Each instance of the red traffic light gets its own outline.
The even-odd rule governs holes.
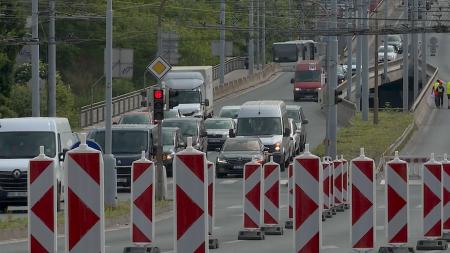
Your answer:
[[[154,90],[153,94],[153,98],[156,99],[162,99],[164,95],[163,92],[163,90]]]

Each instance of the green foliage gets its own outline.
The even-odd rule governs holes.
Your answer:
[[[25,84],[29,82],[31,80],[32,76],[32,65],[29,63],[24,63],[24,64],[17,66],[15,72],[15,83],[20,84]],[[40,62],[39,69],[39,75],[41,79],[46,79],[47,77],[47,71],[48,67],[47,64]]]
[[[131,92],[135,90],[136,89],[134,85],[134,83],[129,80],[125,79],[116,79],[114,80],[113,81],[113,96],[117,96]]]

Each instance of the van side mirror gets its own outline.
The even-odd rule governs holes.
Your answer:
[[[232,138],[236,137],[236,135],[234,131],[234,129],[229,129],[229,137]]]
[[[63,150],[62,152],[58,154],[59,161],[62,162],[64,161],[66,154],[69,150],[67,149],[63,149]]]
[[[293,77],[290,81],[291,84],[294,84],[295,81]]]
[[[284,130],[283,137],[289,137],[291,133],[291,132],[290,128],[285,128]]]

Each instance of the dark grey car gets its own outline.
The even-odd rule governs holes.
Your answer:
[[[224,144],[222,149],[219,154],[216,161],[216,176],[221,178],[229,174],[242,175],[245,163],[250,162],[253,158],[259,163],[264,164],[267,160],[266,149],[259,138],[251,137],[239,137],[235,138],[230,138],[226,140]]]
[[[207,133],[205,129],[204,122],[203,118],[186,117],[181,118],[177,118],[165,119],[162,123],[162,127],[176,127],[180,129],[182,137],[184,142],[187,143],[187,137],[192,137],[192,144],[194,148],[198,150],[203,152],[207,152]]]
[[[288,116],[288,118],[292,118],[295,123],[296,127],[297,134],[301,135],[300,136],[300,151],[304,151],[305,142],[306,144],[307,133],[305,125],[309,123],[305,116],[302,107],[298,105],[287,105],[286,108]]]
[[[222,148],[225,141],[229,136],[230,130],[235,131],[235,121],[231,118],[210,118],[205,120],[205,126],[208,136],[208,150],[216,150]]]
[[[157,133],[155,125],[115,125],[112,129],[112,153],[116,159],[117,179],[117,187],[129,188],[131,184],[131,166],[133,162],[141,158],[142,151],[146,151],[146,158],[152,159],[156,153],[156,151],[154,147]],[[88,138],[93,140],[101,146],[104,151],[105,144],[105,128],[90,130]]]
[[[175,127],[163,127],[162,130],[163,152],[163,163],[166,168],[166,172],[167,176],[171,177],[173,173],[173,167],[172,169],[174,154],[184,149],[186,145],[181,136],[180,129]]]

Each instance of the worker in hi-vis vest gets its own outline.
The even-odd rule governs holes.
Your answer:
[[[447,92],[448,104],[448,109],[450,109],[450,80],[448,83],[447,81],[446,94]]]

